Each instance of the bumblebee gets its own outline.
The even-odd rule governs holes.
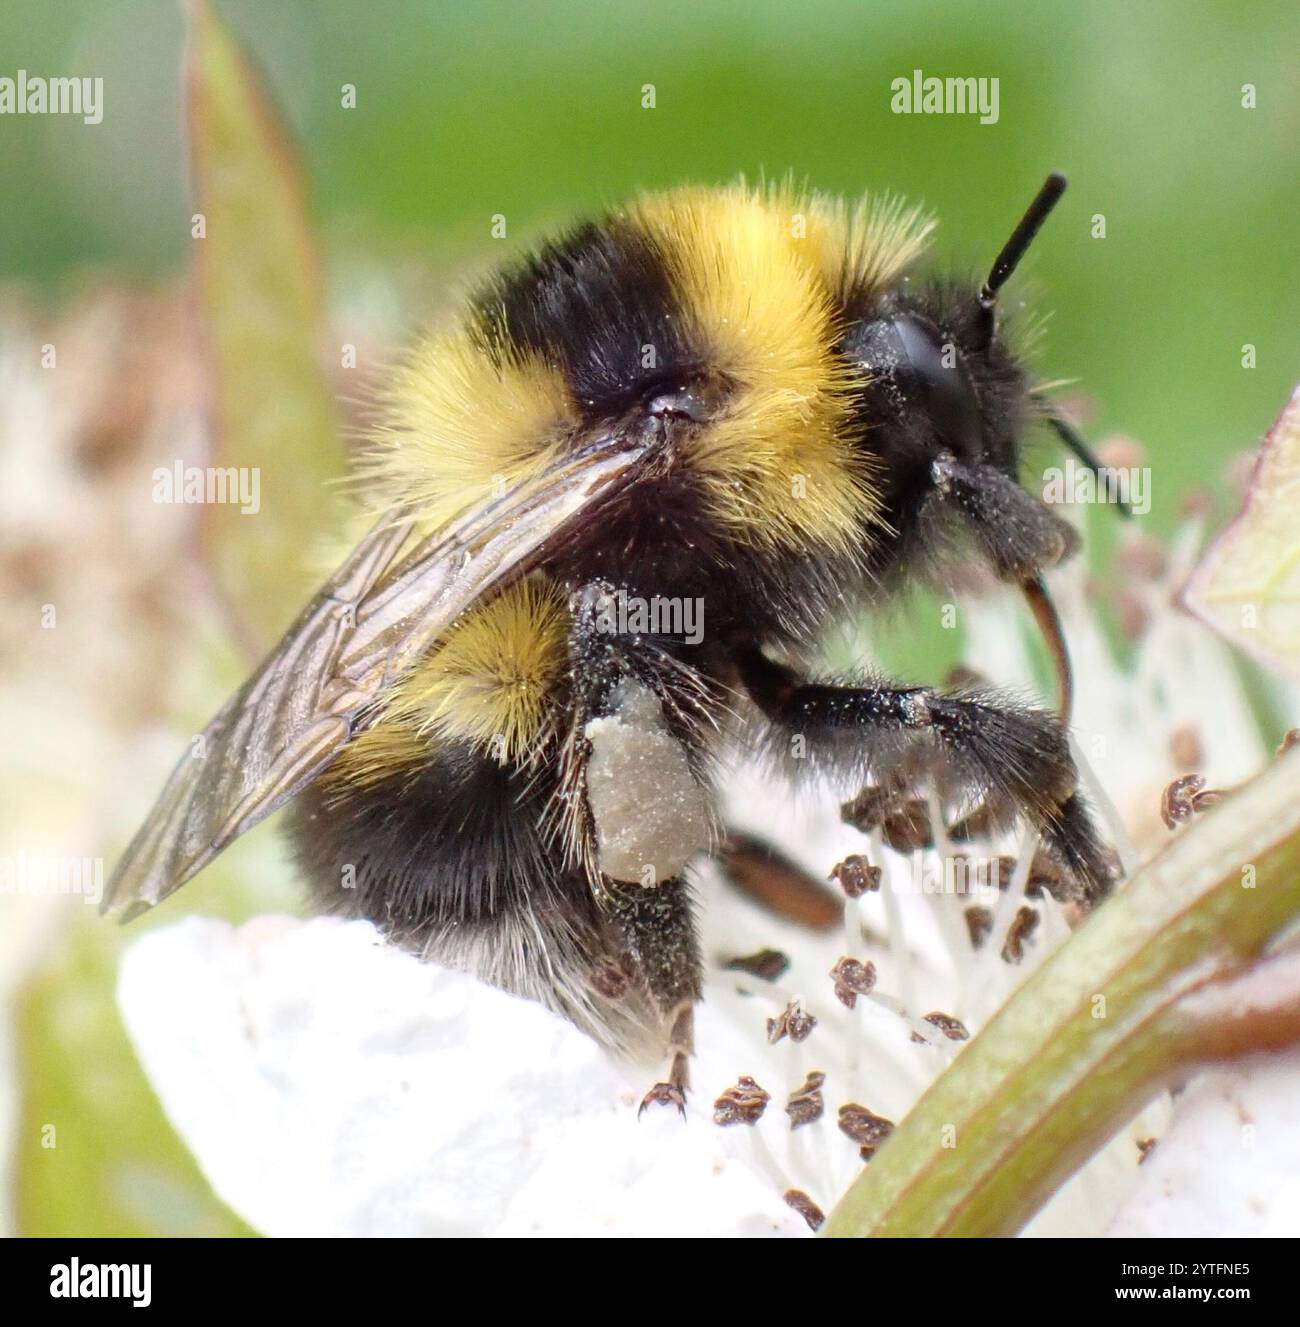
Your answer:
[[[981,689],[945,691],[869,677],[844,686],[806,676],[802,666],[830,622],[877,608],[912,580],[951,586],[954,569],[973,560],[1024,591],[1057,648],[1068,706],[1068,667],[1041,573],[1075,550],[1075,532],[1016,481],[1022,438],[1043,425],[1091,460],[999,331],[996,296],[1065,187],[1051,175],[979,288],[913,276],[931,223],[897,201],[844,204],[795,189],[691,188],[643,197],[551,243],[481,286],[453,326],[418,348],[394,378],[374,444],[359,466],[374,525],[204,734],[201,759],[183,759],[114,873],[105,903],[133,915],[174,891],[251,826],[290,800],[298,861],[325,909],[371,920],[396,943],[552,1007],[616,1051],[668,1065],[647,1099],[682,1103],[702,975],[687,867],[718,844],[718,753],[736,741],[764,750],[783,776],[832,776],[890,790],[925,779],[947,814],[1032,826],[1060,866],[1057,895],[1089,906],[1113,886],[1113,864],[1080,791],[1062,717]],[[655,607],[694,606],[690,625]]]

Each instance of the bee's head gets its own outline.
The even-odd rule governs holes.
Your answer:
[[[1014,442],[1028,403],[1027,383],[1015,360],[996,333],[985,338],[982,315],[965,289],[936,284],[906,290],[879,316],[858,324],[846,339],[846,349],[869,376],[866,424],[892,432],[890,462],[926,470],[940,452],[970,465],[989,464],[1013,473],[1016,461]]]
[[[848,329],[842,349],[867,376],[862,395],[863,444],[872,456],[884,490],[885,519],[896,535],[881,548],[879,572],[925,561],[914,556],[942,544],[941,530],[956,523],[972,534],[999,579],[1024,586],[1041,621],[1050,620],[1040,573],[1074,551],[1078,542],[1074,529],[1018,484],[1019,440],[1034,418],[1047,424],[1093,468],[1097,464],[1080,437],[1037,398],[1027,375],[1001,335],[997,323],[997,296],[1066,187],[1064,177],[1055,173],[1045,181],[977,291],[949,283],[914,283]]]
[[[854,326],[844,341],[847,352],[870,376],[868,425],[893,425],[904,434],[903,451],[890,459],[906,463],[909,457],[925,467],[939,452],[968,466],[989,465],[1014,476],[1017,460],[1016,441],[1031,407],[1027,379],[997,330],[997,295],[1065,189],[1065,178],[1055,173],[1048,178],[993,265],[988,277],[976,293],[955,284],[935,283],[904,289],[890,305]]]

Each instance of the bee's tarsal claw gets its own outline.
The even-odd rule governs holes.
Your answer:
[[[669,1082],[658,1082],[645,1095],[638,1110],[638,1120],[650,1106],[653,1104],[676,1105],[682,1119],[686,1120],[686,1112],[685,1108],[686,1098],[684,1089]]]

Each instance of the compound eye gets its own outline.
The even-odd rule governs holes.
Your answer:
[[[873,375],[884,379],[897,414],[919,412],[926,418],[944,447],[967,459],[980,459],[984,450],[982,422],[974,389],[955,343],[945,341],[937,328],[914,316],[906,314],[865,324],[849,347]]]
[[[895,328],[903,354],[904,371],[912,378],[922,405],[940,438],[956,453],[978,460],[983,451],[983,429],[979,408],[969,376],[954,343],[941,341],[937,331],[907,317],[896,320]]]

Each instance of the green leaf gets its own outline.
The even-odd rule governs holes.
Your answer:
[[[26,1236],[226,1236],[253,1233],[215,1197],[189,1153],[170,1126],[135,1057],[114,1005],[118,944],[111,943],[105,922],[87,907],[61,933],[56,951],[25,986],[16,1008],[16,1054],[23,1067],[21,1102],[14,1151],[18,1229]]]
[[[1300,391],[1298,387],[1260,448],[1242,510],[1210,546],[1189,581],[1185,597],[1186,606],[1233,643],[1276,670],[1300,678],[1300,526],[1295,519],[1300,492]]]
[[[920,1100],[837,1206],[824,1232],[831,1236],[995,1236],[1016,1234],[1060,1185],[1169,1079],[1200,1063],[1300,1039],[1300,1011],[1285,1009],[1279,1019],[1251,1009],[1225,1021],[1229,1000],[1208,998],[1245,974],[1273,939],[1300,917],[1300,751],[1292,751],[1185,829],[1071,937],[1020,989]]]
[[[247,56],[202,0],[193,4],[187,67],[188,135],[196,212],[204,237],[192,239],[204,335],[214,466],[241,466],[258,487],[256,513],[243,510],[254,503],[222,502],[204,507],[203,538],[219,586],[247,645],[258,653],[282,634],[320,577],[305,565],[304,551],[327,524],[331,495],[324,485],[344,473],[344,455],[320,360],[324,328],[317,259],[305,211],[300,170],[290,139]]]

